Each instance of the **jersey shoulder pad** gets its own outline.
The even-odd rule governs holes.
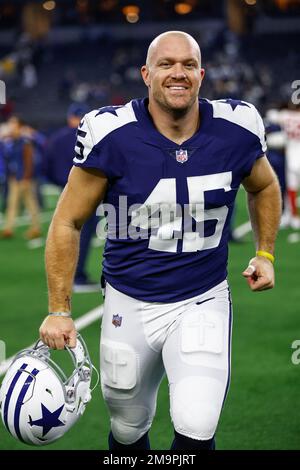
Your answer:
[[[75,147],[75,151],[76,155],[74,159],[74,163],[83,163],[88,157],[96,145],[100,143],[104,138],[117,129],[132,122],[137,121],[132,105],[132,101],[123,106],[109,106],[94,110],[86,114],[80,122],[77,133],[77,141]]]
[[[225,99],[221,100],[210,101],[213,108],[213,118],[220,118],[233,123],[249,131],[259,138],[263,153],[267,150],[265,139],[265,131],[263,121],[259,113],[253,104],[245,101],[232,99]]]

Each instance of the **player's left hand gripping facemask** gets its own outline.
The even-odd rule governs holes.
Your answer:
[[[50,354],[51,350],[39,340],[32,349],[24,350],[18,353],[13,363],[7,371],[0,390],[0,404],[2,420],[8,431],[17,439],[31,445],[46,445],[56,440],[62,436],[70,429],[83,413],[87,404],[91,398],[91,385],[92,371],[94,367],[91,362],[87,348],[81,336],[78,334],[76,348],[65,348],[71,356],[73,363],[73,372],[68,379],[61,368],[51,359]]]

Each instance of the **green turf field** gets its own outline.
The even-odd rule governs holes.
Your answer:
[[[244,243],[230,245],[229,277],[232,289],[234,305],[232,376],[230,391],[221,418],[217,435],[217,448],[224,449],[300,449],[300,404],[298,400],[300,388],[300,365],[293,365],[291,361],[292,350],[291,345],[295,339],[300,339],[300,289],[299,285],[300,257],[300,242],[288,243],[287,238],[291,231],[283,230],[279,234],[276,253],[277,282],[274,290],[261,293],[251,293],[241,275],[254,251],[250,233],[246,235]],[[37,337],[39,325],[47,310],[47,301],[43,259],[43,248],[29,249],[21,235],[26,227],[19,227],[15,240],[0,240],[0,338],[6,342],[7,357],[34,342]],[[107,449],[106,441],[109,428],[108,415],[98,388],[80,422],[58,442],[47,447],[47,449]],[[160,390],[156,416],[151,431],[152,449],[168,449],[172,439],[172,428],[169,416],[168,387],[165,380]],[[100,294],[73,294],[73,310],[75,319],[102,302]],[[98,366],[99,321],[82,331],[95,365]],[[0,422],[0,449],[30,449],[18,442],[7,433]],[[93,248],[89,259],[90,271],[96,279],[100,274],[101,248]],[[236,226],[246,222],[245,196],[241,190],[238,199]],[[53,206],[53,199],[47,198],[49,211]],[[45,235],[48,223],[44,223]]]

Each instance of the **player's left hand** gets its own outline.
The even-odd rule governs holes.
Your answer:
[[[270,289],[274,287],[275,283],[274,267],[271,261],[263,257],[258,256],[251,259],[247,268],[242,274],[246,279],[251,290],[254,291],[260,291]]]

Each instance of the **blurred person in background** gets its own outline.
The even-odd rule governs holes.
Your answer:
[[[42,191],[42,186],[45,181],[45,176],[44,174],[46,162],[45,161],[45,153],[47,141],[47,138],[45,134],[39,130],[36,129],[28,125],[24,127],[24,136],[28,138],[32,144],[33,148],[34,170],[36,193],[40,209],[44,209],[44,199]]]
[[[300,105],[295,105],[291,103],[284,109],[280,110],[272,109],[267,112],[267,119],[272,123],[280,125],[284,131],[286,136],[286,170],[287,192],[290,213],[289,222],[289,226],[294,229],[299,230],[300,228],[300,223],[299,208],[297,202],[297,197],[300,186]]]
[[[34,176],[34,153],[32,144],[29,139],[25,135],[25,122],[18,116],[14,115],[8,120],[7,127],[7,136],[4,142],[4,155],[7,167],[8,189],[4,229],[1,233],[1,238],[11,238],[14,234],[15,223],[21,203],[24,205],[30,217],[30,226],[25,235],[28,240],[41,237],[41,233],[39,214],[39,207],[36,196],[36,192]]]
[[[287,141],[285,133],[280,124],[268,123],[266,119],[266,126],[265,124],[267,146],[268,146],[267,156],[278,178],[281,190],[282,202],[282,206],[283,210],[281,218],[281,228],[285,228],[289,225],[290,217],[289,206],[287,196],[286,173],[286,145]]]
[[[76,103],[70,105],[67,114],[67,125],[55,132],[51,137],[47,145],[45,158],[46,162],[46,177],[48,181],[58,186],[63,190],[68,180],[69,173],[73,165],[74,151],[76,140],[77,129],[83,116],[88,110],[87,105]],[[81,232],[79,257],[72,291],[80,293],[98,291],[100,285],[90,280],[86,272],[86,265],[90,246],[93,235],[95,235],[98,218],[95,213],[85,222]]]
[[[7,161],[5,157],[5,143],[8,139],[8,127],[7,122],[0,124],[0,212],[5,213],[7,200],[7,191],[8,184],[7,180],[8,178]]]
[[[5,162],[4,153],[3,143],[1,139],[1,128],[0,131],[0,213],[2,210],[4,198],[4,191],[6,180],[6,166]]]

